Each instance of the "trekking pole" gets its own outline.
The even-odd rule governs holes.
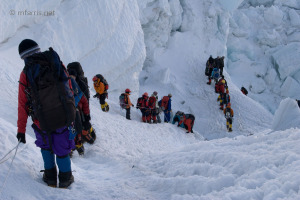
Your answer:
[[[10,173],[12,166],[14,160],[18,150],[18,147],[21,141],[19,139],[17,146],[15,148],[16,150],[11,162],[9,168],[8,172],[2,185],[0,189],[0,196],[1,196],[3,189]]]

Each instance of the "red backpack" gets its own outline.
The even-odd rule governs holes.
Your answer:
[[[140,108],[141,109],[143,105],[143,97],[139,97],[137,101],[137,103],[136,108]]]
[[[149,99],[149,100],[148,104],[150,109],[155,109],[156,105],[155,107],[156,102],[156,98],[153,96],[152,95]]]
[[[168,96],[164,96],[162,99],[161,104],[162,109],[165,110],[168,108],[169,97]]]

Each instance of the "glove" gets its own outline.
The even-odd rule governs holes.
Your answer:
[[[98,98],[99,94],[97,93],[92,97],[94,98]]]
[[[131,106],[134,107],[134,105]]]
[[[25,144],[26,143],[25,134],[26,133],[22,133],[18,132],[16,138],[17,136],[18,141],[19,141]]]

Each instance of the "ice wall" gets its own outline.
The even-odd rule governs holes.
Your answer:
[[[11,99],[16,101],[12,104],[16,106],[18,82],[19,76],[24,64],[20,58],[18,52],[18,45],[23,39],[28,38],[35,40],[40,46],[43,51],[51,46],[57,51],[66,66],[69,62],[77,61],[81,62],[90,83],[92,95],[93,94],[92,79],[93,75],[100,73],[105,76],[110,85],[110,99],[118,95],[128,87],[133,91],[133,96],[137,95],[139,88],[139,82],[138,77],[143,65],[146,55],[145,50],[144,37],[139,18],[139,8],[136,0],[119,0],[85,1],[78,0],[70,1],[65,1],[59,0],[43,2],[37,1],[14,1],[6,0],[1,2],[1,13],[6,13],[1,16],[0,26],[2,27],[0,33],[0,57],[1,85],[6,85],[7,90],[1,90],[0,95],[4,98]],[[3,101],[0,110],[5,107],[11,106],[9,101]],[[44,11],[53,11],[53,15],[44,16]]]
[[[279,104],[282,99],[287,97],[296,98],[300,98],[299,90],[300,88],[300,62],[299,58],[300,50],[300,11],[299,13],[300,2],[292,0],[282,1],[266,0],[262,1],[254,0],[249,0],[243,2],[239,8],[233,12],[230,22],[230,32],[227,43],[228,55],[228,72],[232,75],[232,79],[238,87],[244,86],[250,91],[249,96],[262,104],[272,112],[274,113]]]

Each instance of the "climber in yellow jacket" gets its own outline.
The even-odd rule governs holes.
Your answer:
[[[107,97],[108,99],[108,92],[107,94],[108,86],[109,86],[107,82],[104,77],[100,74],[98,74],[93,77],[94,86],[95,92],[96,90],[96,95],[94,95],[95,99],[97,97],[99,100],[101,105],[101,109],[105,112],[108,112],[109,110],[109,106],[105,100]]]

